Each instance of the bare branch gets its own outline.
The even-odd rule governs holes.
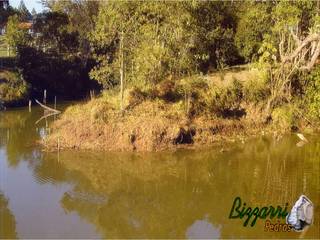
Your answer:
[[[292,36],[295,41],[297,46],[299,46],[301,44],[301,40],[299,38],[294,32],[291,28],[290,31],[290,32]]]
[[[316,49],[313,54],[311,58],[311,59],[306,66],[303,66],[299,69],[304,70],[310,71],[313,67],[315,65],[316,61],[320,54],[320,40],[317,45]]]
[[[61,111],[51,108],[41,103],[36,99],[35,102],[36,100],[36,104],[37,103],[43,108],[47,110],[57,114],[61,113]]]
[[[320,39],[320,34],[312,34],[305,38],[298,47],[294,50],[292,54],[288,56],[283,59],[282,63],[285,63],[291,61],[297,56],[299,55],[299,54],[302,50],[305,47],[310,43],[314,41],[319,41]]]

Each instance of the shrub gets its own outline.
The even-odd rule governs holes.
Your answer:
[[[306,105],[309,117],[320,119],[320,67],[317,67],[316,69],[312,71],[308,78],[308,85],[306,93]]]
[[[224,116],[228,115],[235,110],[239,109],[243,94],[243,86],[238,80],[234,80],[232,84],[228,87],[220,87],[212,83],[209,85],[203,82],[202,85],[199,82],[196,88],[196,85],[193,89],[194,102],[193,107],[196,113],[204,112],[208,112],[209,114],[213,113],[219,116]]]
[[[240,106],[241,101],[243,93],[242,88],[242,86],[240,82],[236,80],[234,80],[232,85],[226,88],[224,87],[211,86],[209,93],[209,98],[208,107],[211,111],[220,115],[224,112],[228,110],[238,109]]]
[[[129,98],[128,96],[129,105],[132,106],[139,104],[145,100],[146,100],[147,96],[148,95],[139,88],[135,87],[133,89],[129,91]]]
[[[2,101],[6,104],[10,104],[16,102],[24,100],[27,97],[29,88],[27,84],[23,79],[19,72],[12,71],[4,71],[0,73],[0,97]]]
[[[157,97],[164,100],[168,102],[174,102],[178,101],[181,97],[181,96],[178,89],[176,84],[173,80],[169,79],[167,80],[165,80],[158,84],[158,85],[156,89],[157,91],[155,92],[159,95]]]
[[[294,105],[285,105],[274,109],[272,113],[272,118],[273,122],[279,129],[286,130],[290,129],[295,125],[297,117],[295,113],[296,113]]]
[[[263,74],[265,75],[258,76],[254,79],[249,79],[245,81],[243,89],[244,99],[247,103],[255,103],[255,104],[265,100],[269,96],[270,92],[267,81],[267,75]]]

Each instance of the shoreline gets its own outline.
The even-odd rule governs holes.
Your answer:
[[[239,119],[226,119],[215,117],[202,115],[190,120],[182,115],[172,116],[167,113],[171,111],[165,108],[169,106],[158,105],[153,102],[144,102],[137,106],[129,112],[122,115],[116,110],[107,106],[106,102],[101,102],[101,99],[96,99],[84,104],[75,105],[67,108],[62,114],[50,127],[50,133],[45,139],[40,142],[46,152],[61,151],[70,149],[83,150],[105,151],[110,152],[120,151],[127,152],[156,152],[169,150],[186,149],[199,149],[212,146],[234,142],[238,140],[243,143],[248,139],[257,136],[274,134],[278,139],[282,135],[291,132],[295,132],[290,129],[280,129],[272,123],[265,123],[261,114],[260,119],[256,115],[252,116],[248,112],[246,116]],[[162,111],[160,107],[165,107]],[[104,117],[99,116],[103,113]]]

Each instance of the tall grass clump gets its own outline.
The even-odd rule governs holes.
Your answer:
[[[244,99],[247,103],[251,103],[255,104],[263,102],[267,99],[270,94],[270,90],[268,84],[268,75],[265,71],[261,70],[262,71],[253,78],[249,78],[246,82],[245,80],[243,88]]]

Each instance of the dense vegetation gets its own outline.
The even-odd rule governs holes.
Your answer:
[[[320,68],[317,63],[320,51],[320,5],[318,1],[234,1],[230,2],[204,1],[104,1],[72,0],[64,1],[42,0],[47,11],[33,16],[33,30],[32,34],[18,27],[22,13],[8,17],[7,43],[16,51],[18,67],[25,80],[30,86],[31,96],[39,96],[45,88],[50,94],[72,98],[83,97],[92,89],[103,89],[102,97],[89,103],[90,109],[87,118],[110,124],[125,120],[130,114],[139,117],[141,111],[153,112],[157,116],[164,108],[167,119],[172,112],[177,122],[185,118],[188,126],[186,132],[191,133],[191,125],[199,118],[244,120],[255,119],[262,124],[274,123],[282,126],[282,129],[295,129],[305,126],[319,126],[320,92],[319,94]],[[31,16],[24,13],[25,19]],[[234,65],[243,65],[237,69]]]

